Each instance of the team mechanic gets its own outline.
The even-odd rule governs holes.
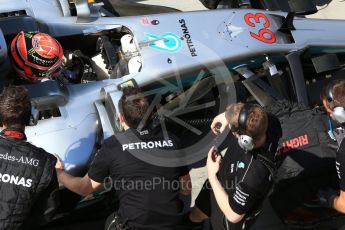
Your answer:
[[[126,132],[111,137],[105,141],[92,163],[87,174],[82,178],[72,176],[63,171],[63,168],[60,163],[57,164],[59,181],[72,191],[85,196],[101,186],[105,179],[109,176],[120,200],[120,206],[118,211],[106,229],[157,230],[174,230],[176,225],[180,222],[183,216],[183,205],[179,198],[179,192],[186,194],[189,192],[186,186],[181,186],[186,190],[180,191],[180,186],[169,186],[169,184],[182,181],[186,183],[190,180],[187,168],[183,167],[176,168],[159,167],[145,162],[132,155],[132,151],[136,151],[140,154],[147,154],[147,150],[160,149],[171,150],[177,148],[176,141],[172,139],[166,140],[161,129],[155,130],[147,128],[151,122],[151,118],[147,120],[146,125],[141,131],[137,130],[149,110],[149,104],[147,98],[144,97],[138,88],[125,88],[120,103],[120,121]],[[157,183],[157,181],[164,182],[165,183]]]
[[[345,213],[345,141],[343,141],[345,136],[345,80],[338,80],[330,83],[325,87],[321,93],[321,98],[323,102],[325,108],[327,112],[336,124],[339,127],[335,128],[331,128],[330,130],[333,134],[337,142],[339,147],[336,156],[336,168],[340,182],[339,184],[340,190],[340,195],[338,192],[330,190],[326,191],[320,191],[320,200],[326,208],[327,207],[333,208],[340,212]]]
[[[56,161],[55,157],[42,149],[26,142],[26,137],[24,132],[25,126],[29,123],[31,114],[31,105],[29,96],[26,89],[21,86],[10,86],[5,88],[0,96],[0,118],[4,128],[0,134],[0,215],[0,229],[29,229],[34,226],[44,224],[51,220],[59,202],[58,191],[58,184],[55,166]]]
[[[238,103],[228,106],[225,112],[215,117],[212,123],[211,128],[216,135],[218,131],[223,132],[228,125],[233,135],[228,144],[228,149],[223,159],[220,154],[214,155],[216,149],[212,148],[209,152],[207,161],[208,179],[196,200],[196,205],[189,216],[189,220],[195,226],[210,216],[212,226],[214,230],[229,229],[248,229],[254,222],[261,210],[262,203],[270,191],[273,184],[272,174],[274,173],[275,167],[274,161],[279,139],[282,134],[281,127],[278,119],[272,115],[268,115],[263,108],[257,105]],[[219,128],[218,122],[222,125]]]

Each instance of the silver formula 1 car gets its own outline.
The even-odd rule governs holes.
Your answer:
[[[7,51],[8,44],[19,31],[39,31],[47,33],[55,37],[67,51],[80,51],[98,64],[92,67],[97,77],[91,81],[81,79],[77,82],[56,80],[50,80],[26,86],[30,92],[35,110],[33,122],[26,129],[28,140],[52,153],[56,153],[62,158],[69,173],[79,176],[84,175],[93,156],[105,138],[122,131],[118,118],[118,102],[123,87],[138,86],[143,88],[152,101],[152,109],[156,115],[154,124],[181,136],[185,155],[178,157],[167,157],[163,159],[153,156],[143,159],[162,166],[171,166],[191,164],[204,158],[208,148],[212,143],[213,135],[209,130],[209,123],[215,115],[223,111],[227,104],[237,101],[255,101],[264,106],[281,99],[285,99],[312,106],[320,104],[319,91],[329,80],[339,77],[337,73],[341,70],[345,61],[345,22],[340,20],[319,20],[296,17],[296,14],[310,13],[310,10],[287,13],[278,11],[270,11],[247,9],[231,9],[191,12],[178,12],[143,16],[115,17],[103,8],[103,4],[92,1],[44,0],[0,0],[0,76],[6,75],[11,66]],[[81,64],[78,71],[82,73],[86,71]]]

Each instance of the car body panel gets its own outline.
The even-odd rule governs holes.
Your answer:
[[[172,77],[178,74],[183,77],[197,73],[202,70],[223,72],[223,68],[233,67],[245,60],[249,63],[255,63],[258,57],[262,58],[267,54],[273,54],[285,55],[295,51],[301,51],[311,47],[341,50],[345,48],[345,32],[344,21],[338,20],[320,20],[300,18],[295,18],[294,23],[296,30],[290,31],[293,39],[279,30],[287,13],[245,9],[232,9],[209,11],[183,12],[145,16],[121,17],[100,17],[82,21],[66,12],[67,1],[63,0],[15,0],[0,0],[0,13],[4,13],[19,10],[25,10],[27,15],[32,17],[49,33],[57,38],[79,34],[88,34],[103,31],[127,28],[134,37],[137,50],[142,60],[142,68],[140,72],[124,76],[119,79],[111,79],[92,83],[66,86],[69,96],[68,104],[59,108],[61,116],[39,121],[37,125],[27,128],[28,139],[34,144],[44,148],[49,152],[59,154],[66,163],[68,170],[75,175],[82,175],[85,171],[95,148],[101,127],[95,102],[105,99],[100,90],[109,84],[115,85],[133,78],[139,86],[143,86]],[[258,34],[264,29],[271,31],[276,38],[276,42],[268,43],[254,38],[251,34]],[[166,35],[171,39],[167,44]],[[108,127],[102,128],[106,130],[112,130]]]

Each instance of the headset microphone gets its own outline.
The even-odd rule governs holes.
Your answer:
[[[335,107],[333,110],[333,116],[332,116],[334,119],[335,120],[339,123],[343,125],[345,124],[345,111],[344,107]]]
[[[253,105],[249,104],[244,104],[244,105],[240,111],[238,119],[239,131],[240,137],[239,135],[238,142],[239,146],[247,152],[253,150],[255,146],[255,142],[253,138],[250,136],[246,134],[246,129],[248,116],[251,109],[252,109]]]

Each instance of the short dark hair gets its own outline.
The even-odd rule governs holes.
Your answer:
[[[250,135],[252,138],[257,139],[261,137],[266,133],[268,126],[268,116],[264,109],[264,108],[259,105],[253,104],[248,114],[247,122],[246,127],[246,134]],[[230,105],[226,108],[225,115],[226,118],[229,123],[238,129],[239,128],[238,119],[240,112],[244,105],[243,103],[235,103]]]
[[[345,80],[340,80],[340,81],[335,83],[333,87],[333,91],[334,101],[334,107],[338,106],[345,107]]]
[[[328,92],[327,92],[330,88],[331,86],[331,90],[333,95],[333,101],[329,101],[329,105],[331,109],[334,109],[334,107],[340,106],[344,107],[345,105],[345,80],[341,79],[340,79],[330,82],[330,83],[324,87],[323,88],[320,95],[322,101],[323,100],[327,100],[328,98]]]
[[[148,114],[149,104],[148,100],[143,94],[140,89],[141,88],[133,87],[128,87],[123,89],[123,95],[120,100],[120,111],[121,113],[124,117],[126,124],[131,128],[140,129],[144,127],[146,125],[147,121],[151,119],[151,114]]]
[[[30,97],[26,88],[22,86],[7,86],[3,91],[0,96],[0,119],[2,124],[9,128],[22,128],[29,124],[31,113],[31,104]]]

